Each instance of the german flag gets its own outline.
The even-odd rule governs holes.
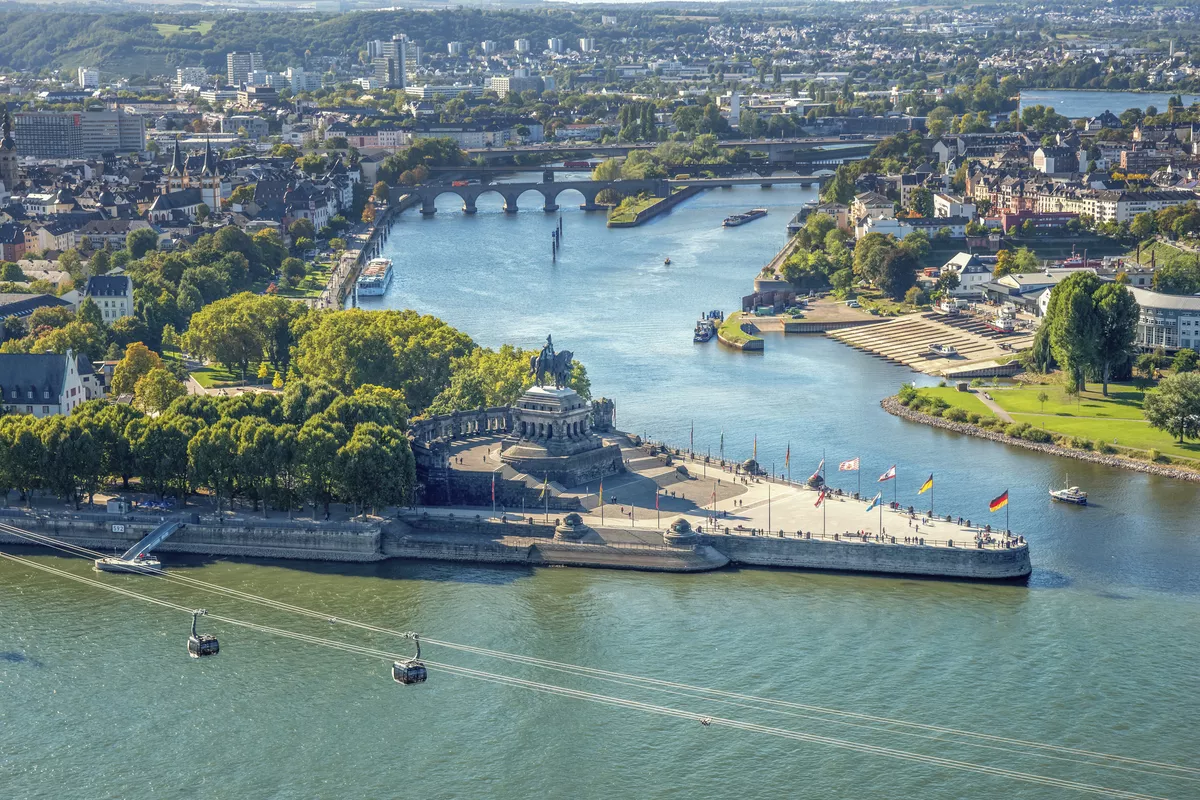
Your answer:
[[[918,492],[919,495],[930,489],[933,488],[934,482],[932,473],[927,480],[923,483]]]
[[[1006,506],[1009,500],[1009,494],[1007,490],[989,503],[989,511],[994,512]]]

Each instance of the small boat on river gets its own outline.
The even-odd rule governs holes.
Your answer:
[[[1087,493],[1076,486],[1068,486],[1067,488],[1057,489],[1050,489],[1049,494],[1052,499],[1059,502],[1083,506],[1087,505]],[[1069,484],[1069,476],[1066,482]]]

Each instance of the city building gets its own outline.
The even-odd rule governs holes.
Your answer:
[[[269,136],[269,123],[263,117],[252,115],[232,115],[221,120],[220,127],[221,133],[229,133],[238,134],[244,130],[246,138],[260,140]]]
[[[528,54],[531,50],[530,40],[526,38],[519,38],[514,41],[514,50],[519,54]]]
[[[391,40],[373,42],[374,48],[378,54],[371,60],[374,76],[385,88],[404,89],[406,83],[407,41],[404,34],[395,34]]]
[[[485,56],[489,56],[498,52],[498,45],[495,41],[489,40],[481,41],[480,50]]]
[[[261,53],[243,52],[234,51],[227,54],[227,85],[237,87],[247,83],[251,73],[262,69],[264,64]]]
[[[497,93],[499,99],[504,99],[511,93],[519,94],[525,91],[534,91],[540,94],[544,89],[544,83],[540,77],[518,76],[497,76],[489,79],[489,88]]]
[[[593,38],[589,37],[584,37],[579,39],[579,48],[581,52],[586,53],[593,52],[595,49],[595,42]]]
[[[83,356],[77,356],[69,348],[65,354],[0,353],[0,391],[3,407],[15,413],[27,413],[39,418],[57,414],[68,414],[78,406],[90,399],[103,396],[103,390],[89,360]]]
[[[80,87],[84,89],[98,89],[100,85],[100,74],[98,69],[86,67],[79,67],[77,75],[77,82]]]
[[[1161,347],[1168,352],[1183,348],[1200,349],[1200,296],[1170,295],[1129,286],[1129,288],[1138,304],[1140,311],[1135,343],[1139,347],[1149,351]]]
[[[992,281],[993,267],[985,262],[977,255],[964,252],[959,252],[942,266],[941,274],[952,272],[959,276],[959,286],[952,290],[951,294],[959,297],[982,297],[982,286]]]
[[[82,151],[82,112],[21,112],[15,115],[15,139],[17,150],[23,154],[40,158],[78,158]]]
[[[102,275],[88,278],[83,294],[83,298],[91,298],[100,309],[104,320],[107,325],[124,316],[131,316],[134,312],[132,279],[126,275]]]
[[[475,98],[481,97],[485,90],[485,86],[464,84],[443,85],[429,84],[422,86],[407,86],[405,92],[408,97],[424,100],[432,100],[439,96],[444,99],[450,99],[458,97],[462,94]]]
[[[447,42],[447,51],[449,56],[454,57],[460,57],[463,53],[463,46],[462,42],[456,41]]]
[[[143,151],[146,147],[145,119],[142,115],[121,111],[86,111],[82,114],[81,145],[78,155],[85,157],[98,157],[108,154],[124,154]]]
[[[560,38],[549,38],[547,41],[547,48],[551,53],[560,54],[564,52],[564,41]]]
[[[179,87],[190,86],[202,87],[209,84],[209,77],[207,71],[204,67],[177,67],[176,72],[175,84]]]
[[[20,163],[19,148],[12,134],[12,122],[10,114],[6,110],[4,114],[2,133],[0,137],[0,182],[8,193],[15,190],[19,182],[19,173]]]

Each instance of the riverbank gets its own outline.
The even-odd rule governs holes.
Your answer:
[[[623,213],[612,216],[607,221],[607,228],[626,228],[635,227],[645,222],[669,211],[683,201],[704,191],[705,187],[695,186],[688,186],[680,189],[663,198],[648,198],[644,204],[639,204],[629,213]]]
[[[762,338],[756,335],[757,330],[753,322],[742,321],[740,312],[732,312],[718,328],[717,332],[718,340],[726,346],[743,351],[764,351],[764,342]]]
[[[1106,454],[1048,443],[1034,442],[1008,435],[1002,432],[982,428],[968,422],[954,421],[911,409],[903,405],[896,396],[891,396],[880,401],[880,406],[890,414],[906,420],[962,434],[1023,448],[1045,454],[1060,456],[1098,464],[1192,482],[1200,482],[1200,472],[1176,466],[1157,464],[1138,460],[1117,454]]]

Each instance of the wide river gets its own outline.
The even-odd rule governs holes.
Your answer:
[[[924,798],[1088,796],[1073,785],[1032,782],[1033,775],[1172,798],[1200,797],[1200,697],[1194,688],[1200,655],[1200,524],[1196,486],[1047,457],[904,423],[877,406],[913,374],[824,338],[769,336],[762,356],[691,343],[692,322],[703,309],[733,310],[759,269],[784,242],[784,225],[812,190],[749,187],[708,192],[644,227],[615,231],[562,196],[564,247],[556,263],[550,259],[550,231],[558,222],[527,194],[524,211],[506,216],[492,194],[470,218],[446,195],[432,220],[407,211],[387,245],[398,269],[390,294],[366,307],[411,308],[441,316],[485,345],[539,346],[548,332],[587,365],[595,393],[616,399],[619,426],[686,445],[694,423],[696,448],[746,458],[757,436],[759,459],[781,466],[790,442],[794,474],[860,455],[866,488],[891,464],[899,465],[898,498],[919,505],[915,489],[933,472],[938,509],[987,520],[987,500],[1010,489],[1013,528],[1030,539],[1036,571],[1028,585],[993,585],[743,569],[691,576],[395,562],[345,567],[292,562],[168,561],[191,576],[346,617],[455,642],[785,701],[1005,737],[967,740],[923,728],[881,727],[870,718],[821,716],[805,708],[706,701],[426,646],[427,659],[806,734],[801,739],[681,719],[460,677],[433,667],[424,686],[398,687],[382,662],[210,622],[221,637],[221,656],[196,662],[184,656],[187,618],[171,611],[0,561],[0,786],[5,797],[383,797]],[[239,618],[405,653],[405,643],[140,578],[106,576],[103,580]],[[815,742],[808,734],[1003,770],[1004,776]],[[1086,509],[1051,505],[1045,491],[1067,473],[1096,500]],[[769,207],[770,216],[734,230],[720,227],[724,215],[757,206]],[[88,574],[88,564],[38,554],[39,562]],[[1042,749],[1037,742],[1118,755],[1122,760]],[[853,488],[854,475],[833,473],[834,483]]]

